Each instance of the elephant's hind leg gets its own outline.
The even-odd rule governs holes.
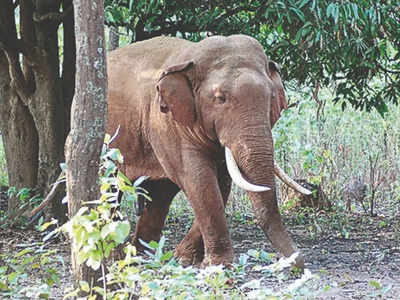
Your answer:
[[[199,225],[196,219],[195,219],[189,231],[180,243],[176,248],[174,255],[177,258],[178,262],[184,266],[193,265],[200,265],[204,258],[204,244]],[[218,167],[218,182],[224,204],[226,205],[230,192],[231,188],[231,183],[232,181],[226,169],[225,162]]]
[[[133,242],[139,251],[144,248],[139,239],[148,242],[153,241],[159,241],[166,217],[168,213],[171,202],[173,198],[179,191],[179,187],[169,180],[159,180],[157,181],[149,181],[142,184],[142,187],[148,191],[152,201],[146,204],[141,215],[138,220],[133,238]]]

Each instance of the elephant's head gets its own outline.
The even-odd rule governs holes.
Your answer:
[[[203,140],[213,142],[229,148],[233,151],[233,155],[239,162],[240,167],[248,178],[252,178],[250,174],[267,173],[270,168],[262,170],[258,166],[256,169],[261,171],[252,170],[250,161],[258,164],[260,159],[268,158],[272,164],[273,145],[272,144],[271,129],[280,116],[281,110],[287,108],[284,89],[278,71],[278,65],[267,58],[260,44],[255,40],[247,36],[240,36],[222,37],[214,37],[206,39],[168,61],[166,66],[161,75],[157,85],[160,109],[164,113],[171,113],[175,121],[183,126],[191,129],[196,128],[203,136]],[[264,183],[265,178],[254,178],[260,184],[269,184],[273,186],[273,179]]]
[[[193,132],[193,138],[197,143],[200,135],[206,149],[213,146],[226,147],[227,161],[231,152],[238,166],[233,163],[228,169],[235,171],[240,170],[243,176],[237,173],[233,175],[233,181],[242,186],[249,182],[250,196],[257,219],[277,250],[288,257],[295,251],[295,247],[282,225],[277,207],[275,184],[273,152],[273,143],[271,129],[280,116],[281,110],[287,108],[284,89],[278,71],[277,64],[269,60],[265,54],[262,47],[256,40],[246,36],[237,35],[229,37],[212,37],[195,44],[169,60],[157,84],[158,95],[160,110],[165,113],[171,113],[175,121],[189,132]]]

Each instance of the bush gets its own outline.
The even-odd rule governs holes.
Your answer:
[[[290,175],[296,178],[303,178],[313,183],[320,184],[329,201],[337,206],[344,206],[343,197],[343,190],[348,183],[358,179],[367,186],[365,204],[353,201],[352,205],[356,208],[368,207],[368,212],[373,215],[376,209],[381,212],[386,208],[392,208],[398,195],[396,188],[400,183],[400,179],[397,175],[400,171],[400,120],[397,116],[400,112],[400,108],[394,105],[389,105],[389,111],[384,118],[376,111],[368,112],[358,111],[351,108],[342,111],[339,105],[335,105],[329,100],[333,96],[327,91],[322,91],[319,96],[319,103],[314,102],[309,94],[296,92],[296,94],[289,92],[288,97],[291,103],[298,103],[293,107],[284,113],[274,129],[274,134],[276,159]]]

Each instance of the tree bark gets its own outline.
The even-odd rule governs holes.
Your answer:
[[[77,67],[75,96],[72,104],[71,117],[71,129],[65,147],[66,153],[68,210],[70,218],[82,207],[82,202],[92,200],[99,196],[98,178],[99,160],[106,127],[107,103],[106,97],[107,83],[104,31],[104,10],[102,1],[75,0],[74,4],[75,20],[75,30],[77,45]],[[98,284],[95,279],[99,271],[95,272],[86,266],[77,264],[77,253],[73,241],[71,246],[74,283],[78,286],[80,279],[91,283]]]
[[[59,173],[59,165],[64,159],[64,142],[69,131],[70,109],[74,90],[75,58],[75,42],[73,20],[72,7],[72,0],[50,0],[16,1],[0,0],[0,48],[2,59],[0,75],[4,87],[2,91],[2,106],[0,110],[1,118],[0,128],[4,134],[8,171],[10,179],[10,184],[20,187],[30,187],[35,185],[43,194],[47,194]],[[61,223],[67,219],[66,207],[61,204],[64,189],[60,188],[46,213],[48,217],[56,217]],[[58,27],[63,22],[64,35],[63,72],[60,76],[60,59],[58,37]],[[18,39],[16,20],[19,16],[19,37]],[[15,14],[15,6],[19,6],[19,14]],[[63,10],[60,12],[61,2]]]
[[[7,60],[2,50],[0,50],[0,130],[3,137],[8,173],[8,185],[19,189],[24,187],[33,188],[37,185],[38,156],[38,136],[35,125],[28,109],[10,86],[10,79]],[[15,197],[10,197],[8,201],[8,214],[12,216],[19,203]]]

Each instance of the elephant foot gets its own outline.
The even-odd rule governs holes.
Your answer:
[[[192,225],[191,229],[189,231],[183,239],[176,248],[174,255],[178,262],[185,267],[191,265],[195,265],[199,266],[204,258],[204,245],[202,236],[198,224],[195,219]]]
[[[223,265],[227,267],[231,267],[233,260],[234,255],[231,241],[228,237],[228,239],[223,239],[211,242],[211,241],[208,242],[208,246],[206,250],[205,257],[202,262],[201,267],[206,267],[210,265]]]
[[[201,268],[204,268],[211,265],[223,265],[228,268],[229,268],[232,266],[233,256],[233,252],[229,251],[230,252],[223,254],[225,255],[206,255],[206,256],[201,264]]]
[[[305,263],[305,261],[303,256],[300,252],[299,254],[295,260],[295,262],[293,266],[297,268],[302,271],[304,271]]]
[[[190,230],[184,238],[176,248],[174,255],[179,263],[184,266],[194,265],[204,267],[211,265],[218,265],[222,264],[226,266],[231,266],[233,259],[233,250],[230,238],[214,241],[209,241],[207,250],[205,248],[203,238],[197,222],[195,221]]]
[[[199,266],[203,260],[204,256],[204,247],[202,239],[201,234],[195,238],[194,237],[190,238],[185,237],[181,242],[176,248],[174,255],[180,265],[186,266],[193,265]]]

